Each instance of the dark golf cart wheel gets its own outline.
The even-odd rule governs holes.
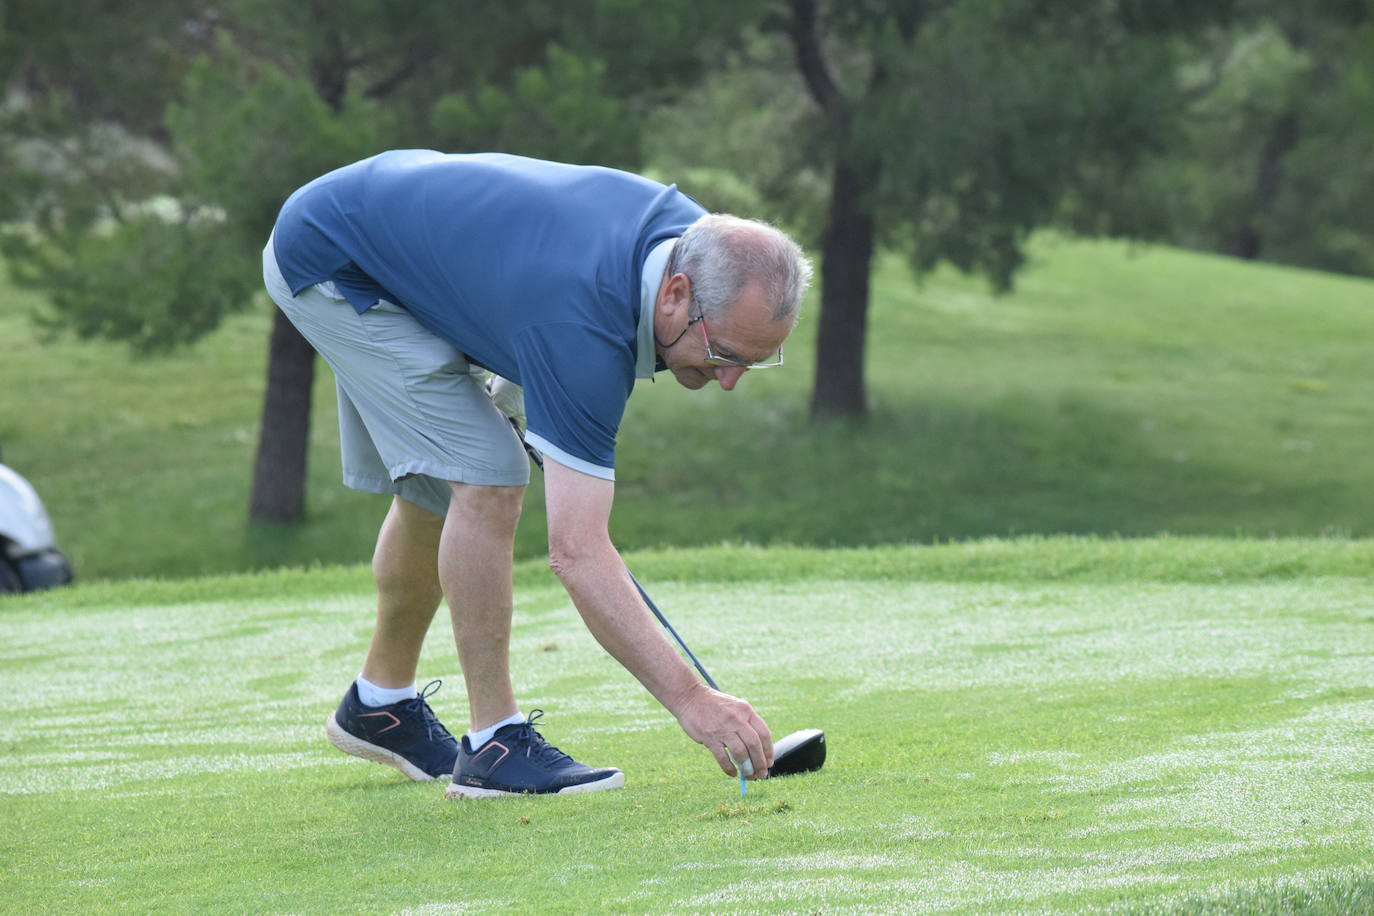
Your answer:
[[[37,591],[69,584],[73,578],[72,569],[66,557],[58,549],[49,549],[19,558],[16,564],[23,589],[27,591]]]
[[[17,593],[23,591],[23,584],[18,572],[3,551],[3,545],[0,545],[0,594],[11,593]]]

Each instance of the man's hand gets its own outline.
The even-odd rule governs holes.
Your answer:
[[[526,417],[522,387],[508,380],[493,374],[487,384],[487,392],[499,410],[514,423],[522,434],[526,427]]]
[[[752,778],[763,778],[773,763],[773,747],[770,730],[748,702],[699,684],[689,698],[673,706],[679,724],[688,735],[712,753],[723,772],[733,777],[738,773],[729,756],[742,763],[747,759],[752,763]]]
[[[522,387],[472,363],[468,371],[485,389],[488,395],[500,412],[515,424],[518,433],[522,435],[527,426]]]

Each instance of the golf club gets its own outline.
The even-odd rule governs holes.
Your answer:
[[[796,774],[818,770],[823,766],[826,755],[825,736],[822,730],[813,728],[796,731],[774,742],[774,762],[765,778]],[[628,574],[648,607],[661,624],[691,661],[710,688],[720,690],[715,681],[659,609],[633,574],[627,570]]]
[[[825,735],[822,730],[813,728],[795,731],[774,742],[774,762],[765,779],[819,770],[823,766],[826,755]],[[643,600],[660,623],[690,660],[711,689],[719,690],[718,685],[653,601],[634,575],[627,568],[627,572]],[[508,418],[527,453],[541,471],[545,468],[542,455],[526,442],[523,431],[514,418]]]

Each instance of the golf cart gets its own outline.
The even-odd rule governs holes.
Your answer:
[[[17,472],[0,462],[0,593],[36,591],[70,583],[73,577],[69,560],[56,546],[51,522],[34,488]]]

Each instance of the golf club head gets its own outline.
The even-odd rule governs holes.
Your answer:
[[[790,734],[774,742],[774,762],[768,773],[768,778],[803,773],[818,770],[823,766],[826,755],[825,737],[823,731],[816,729],[804,729]]]

